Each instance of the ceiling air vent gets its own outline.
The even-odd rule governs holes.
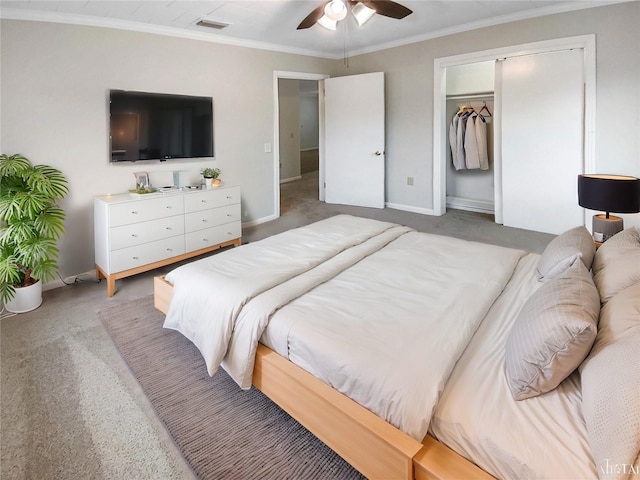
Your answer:
[[[220,30],[226,28],[230,24],[215,21],[206,19],[202,19],[198,21],[196,25],[215,29]]]

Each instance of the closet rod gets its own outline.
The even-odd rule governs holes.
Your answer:
[[[486,92],[484,93],[473,94],[463,95],[447,95],[446,98],[447,100],[454,99],[474,99],[481,98],[494,97],[494,92]]]

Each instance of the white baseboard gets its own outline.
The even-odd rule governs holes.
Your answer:
[[[481,213],[494,214],[495,212],[495,206],[493,201],[486,201],[470,199],[452,196],[446,196],[446,207],[456,209],[470,211]]]
[[[297,175],[299,176],[291,177],[286,179],[282,179],[280,180],[280,184],[281,184],[303,179],[301,175]]]
[[[43,284],[43,291],[45,291],[65,286],[66,285],[75,283],[76,279],[83,277],[90,277],[95,280],[96,276],[96,272],[95,269],[89,271],[66,277],[63,280],[59,278],[55,280]]]
[[[387,202],[386,201],[385,207],[398,210],[428,215],[434,215],[433,209],[430,209],[412,206]]]
[[[247,222],[243,222],[241,227],[246,228],[251,227],[264,223],[274,220],[278,218],[276,215],[271,215],[269,216],[260,218],[260,219],[254,220]]]

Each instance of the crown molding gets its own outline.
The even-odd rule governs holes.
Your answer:
[[[243,47],[336,60],[344,58],[344,52],[334,53],[309,49],[304,49],[277,44],[234,38],[213,33],[155,25],[145,23],[73,14],[67,14],[11,8],[0,8],[0,19],[20,20],[90,26],[132,31]],[[416,43],[436,38],[507,23],[573,11],[635,1],[638,0],[598,0],[590,1],[580,0],[565,4],[545,6],[531,11],[514,13],[468,23],[370,47],[348,51],[348,56],[352,57]]]
[[[84,15],[66,14],[10,8],[1,8],[0,13],[0,19],[55,23],[107,28],[168,36],[201,41],[286,53],[332,59],[336,59],[341,57],[324,52],[269,43],[242,39],[219,35],[215,33],[169,27],[145,23],[99,17],[92,17]]]
[[[542,7],[531,11],[509,14],[459,25],[449,28],[439,30],[425,34],[408,37],[405,39],[378,45],[374,47],[352,50],[348,54],[352,57],[357,56],[421,42],[424,41],[455,34],[498,25],[556,14],[622,3],[627,3],[639,0],[600,0],[590,1],[581,0],[565,4]]]

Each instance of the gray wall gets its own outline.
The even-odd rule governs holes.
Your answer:
[[[274,143],[273,70],[332,74],[336,61],[121,30],[36,22],[2,20],[0,33],[1,73],[0,152],[11,154],[20,152],[36,163],[59,167],[70,180],[71,193],[62,203],[67,213],[66,234],[60,243],[60,270],[63,277],[89,271],[94,267],[93,236],[93,197],[100,194],[122,192],[134,187],[133,171],[149,171],[152,184],[172,183],[172,170],[180,170],[185,183],[200,183],[199,170],[205,166],[220,167],[223,182],[242,186],[243,222],[260,219],[274,215],[274,153],[265,153],[264,143]],[[107,97],[109,88],[211,96],[214,101],[214,126],[215,160],[159,164],[109,165]]]
[[[111,29],[36,22],[2,20],[0,33],[1,73],[0,152],[24,154],[36,163],[50,164],[63,170],[71,182],[71,193],[62,205],[67,210],[66,234],[61,243],[61,275],[70,276],[93,269],[93,196],[132,188],[134,171],[146,170],[162,184],[173,169],[181,169],[184,180],[198,182],[200,168],[209,165],[221,168],[223,181],[242,185],[243,221],[256,221],[274,215],[274,154],[264,152],[264,143],[273,143],[273,70],[346,75],[384,70],[386,78],[387,150],[387,202],[419,210],[432,208],[433,58],[548,39],[595,33],[597,37],[597,88],[596,161],[598,170],[640,176],[640,28],[640,2],[632,2],[561,14],[490,27],[351,58],[347,69],[341,60],[330,60]],[[109,166],[107,91],[111,88],[203,95],[214,97],[216,160],[184,162],[173,166],[161,164]],[[407,176],[414,176],[414,186],[405,185]]]
[[[279,129],[280,181],[294,179],[301,175],[300,160],[300,80],[294,79],[284,79],[278,79],[279,85]]]
[[[596,34],[597,55],[596,150],[596,168],[601,173],[619,173],[640,177],[640,27],[640,1],[582,10],[505,24],[439,38],[351,58],[348,69],[340,64],[340,75],[385,71],[387,128],[386,152],[387,166],[387,203],[429,210],[433,207],[432,171],[433,119],[433,67],[435,58],[444,57],[526,43],[585,34]],[[414,186],[405,185],[407,176],[414,177]],[[640,222],[636,214],[631,222]]]

